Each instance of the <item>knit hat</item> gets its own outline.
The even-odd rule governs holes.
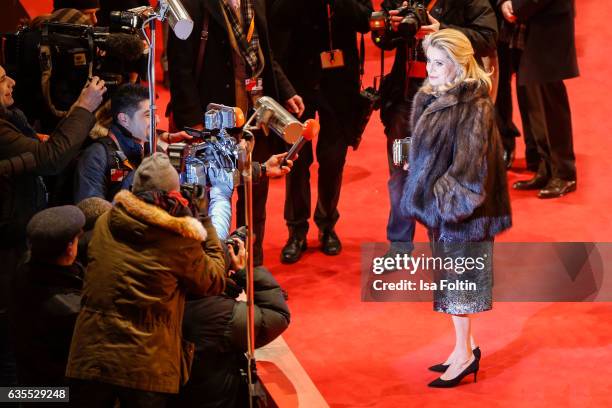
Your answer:
[[[73,240],[81,231],[85,223],[85,216],[78,207],[70,205],[64,206],[52,207],[35,214],[29,222],[26,229],[28,240],[30,244],[33,258],[52,260],[62,254],[69,242]]]
[[[112,208],[112,204],[106,200],[99,197],[89,197],[79,202],[77,206],[83,213],[85,217],[85,224],[84,229],[88,231],[94,228],[95,223],[100,216]]]
[[[56,10],[60,9],[69,8],[81,10],[93,9],[100,8],[99,0],[53,0],[53,9]]]
[[[132,191],[135,194],[142,192],[156,190],[162,190],[168,192],[175,191],[179,191],[180,187],[179,177],[177,172],[171,164],[167,155],[163,153],[158,152],[144,159],[135,172]]]

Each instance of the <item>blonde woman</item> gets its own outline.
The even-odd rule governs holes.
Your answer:
[[[455,346],[444,363],[429,367],[433,371],[443,372],[442,376],[429,384],[433,387],[454,387],[467,375],[474,374],[474,380],[479,369],[480,351],[472,335],[470,315],[492,309],[492,243],[495,236],[511,226],[511,213],[500,140],[494,118],[494,108],[489,96],[491,81],[489,75],[477,64],[470,41],[462,32],[452,29],[443,29],[426,37],[423,44],[426,53],[428,78],[414,98],[411,122],[412,138],[409,162],[409,172],[402,198],[402,210],[406,216],[412,216],[427,227],[434,254],[446,258],[484,257],[485,261],[482,268],[465,271],[456,269],[436,271],[435,278],[438,282],[469,281],[475,284],[476,290],[452,290],[445,288],[434,291],[434,310],[451,315],[455,331]]]

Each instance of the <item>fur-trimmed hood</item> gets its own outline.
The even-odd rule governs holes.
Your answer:
[[[150,226],[155,226],[173,232],[186,238],[190,238],[200,241],[205,241],[207,236],[204,226],[195,218],[187,216],[185,217],[174,217],[162,209],[154,205],[146,203],[127,190],[122,190],[116,195],[114,200],[116,204],[112,211],[116,213],[111,215],[111,224],[113,221],[113,216],[120,218],[124,218],[115,212],[120,211],[126,212],[129,217],[134,219],[140,223]]]

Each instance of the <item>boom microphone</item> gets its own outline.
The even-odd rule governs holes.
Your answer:
[[[141,58],[144,52],[144,44],[140,37],[134,34],[120,33],[110,33],[103,43],[99,45],[107,54],[108,56],[127,61],[135,61]]]

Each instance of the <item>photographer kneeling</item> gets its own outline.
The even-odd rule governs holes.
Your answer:
[[[84,285],[82,309],[77,320],[69,357],[66,375],[75,380],[71,389],[71,402],[77,406],[98,407],[112,407],[117,399],[124,405],[165,406],[166,394],[178,392],[180,384],[187,381],[193,350],[189,344],[181,344],[181,332],[186,292],[212,296],[224,290],[227,268],[224,252],[209,217],[194,218],[195,209],[181,195],[178,175],[165,154],[157,153],[145,159],[135,172],[132,192],[122,191],[116,195],[114,207],[100,217],[96,223],[88,252],[89,262]]]

